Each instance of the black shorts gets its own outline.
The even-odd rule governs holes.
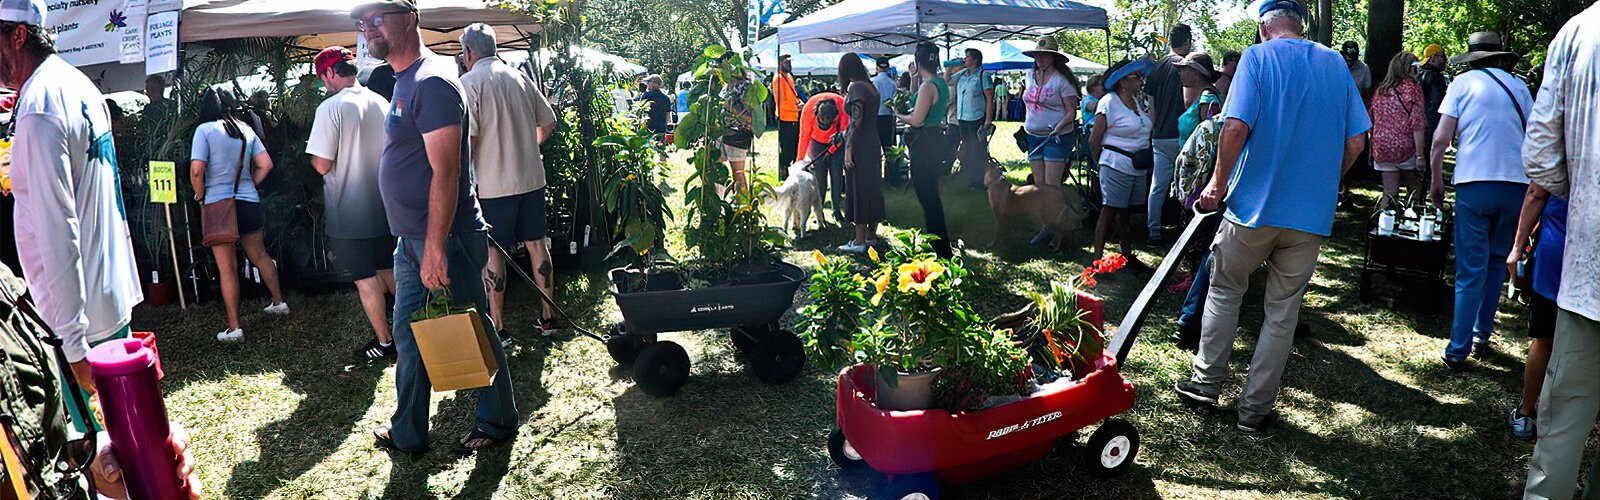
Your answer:
[[[1550,299],[1537,292],[1528,293],[1530,316],[1528,334],[1531,339],[1545,339],[1552,338],[1554,334],[1558,307],[1556,301]]]
[[[257,202],[251,202],[240,200],[236,200],[235,204],[237,220],[238,233],[241,237],[247,235],[263,230],[265,222],[264,208]]]
[[[546,191],[542,188],[532,192],[500,198],[479,199],[485,220],[490,226],[490,236],[498,243],[507,249],[514,248],[517,243],[539,241],[547,236],[546,202]]]
[[[351,281],[359,281],[374,277],[378,271],[393,269],[396,240],[392,235],[374,238],[354,239],[328,238],[329,245],[332,255],[330,260],[334,270],[346,276]]]

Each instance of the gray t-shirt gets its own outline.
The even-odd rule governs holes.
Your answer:
[[[204,203],[213,203],[232,197],[239,201],[260,202],[253,178],[247,171],[242,174],[242,179],[238,179],[237,195],[234,188],[235,179],[241,176],[240,168],[241,151],[245,142],[229,136],[221,121],[213,121],[198,126],[194,135],[191,152],[191,160],[207,162],[204,180],[206,191]],[[241,123],[240,127],[244,140],[248,141],[250,150],[246,156],[246,161],[263,152],[264,148],[249,126]]]
[[[460,168],[457,205],[451,229],[452,233],[482,230],[486,227],[477,202],[468,136],[467,114],[461,86],[454,62],[424,49],[422,58],[404,71],[397,72],[393,98],[386,121],[387,142],[381,156],[380,185],[390,229],[395,236],[413,239],[425,239],[428,216],[429,194],[433,173],[422,135],[454,124],[461,127]]]
[[[379,95],[363,87],[356,86],[342,89],[319,105],[305,153],[334,162],[334,168],[323,177],[326,221],[326,233],[329,237],[344,239],[364,239],[390,236],[390,232],[379,187],[379,163],[385,144],[385,120],[388,102]]]

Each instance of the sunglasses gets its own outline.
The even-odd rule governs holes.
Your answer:
[[[385,24],[384,20],[384,16],[395,14],[402,14],[405,12],[387,12],[385,13],[378,13],[363,19],[357,19],[356,24],[358,31],[365,32],[374,29],[379,29]]]

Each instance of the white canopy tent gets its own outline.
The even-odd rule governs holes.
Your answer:
[[[835,75],[841,59],[851,52],[801,53],[798,43],[783,44],[781,48],[775,37],[768,37],[757,41],[752,45],[755,66],[770,72],[777,71],[780,53],[790,55],[791,71],[797,75]],[[876,64],[876,60],[866,54],[861,54],[864,63],[869,69]]]
[[[779,27],[777,37],[779,43],[798,43],[802,53],[849,51],[880,53],[911,53],[918,42],[928,40],[947,47],[969,40],[995,40],[1018,36],[1036,36],[1071,29],[1105,29],[1109,26],[1105,9],[1069,0],[846,0]]]
[[[370,0],[181,0],[178,35],[180,43],[202,45],[210,41],[256,37],[295,37],[294,45],[310,50],[318,50],[329,45],[341,45],[354,49],[358,43],[355,22],[349,16],[350,10]],[[480,22],[493,26],[502,49],[527,49],[541,27],[535,18],[522,13],[492,7],[493,2],[482,0],[428,0],[419,4],[419,16],[424,44],[434,51],[446,54],[459,52],[458,39],[464,27]],[[82,69],[108,92],[143,88],[144,64],[105,63],[86,66]]]
[[[952,57],[961,57],[967,48],[976,48],[984,54],[984,70],[989,71],[1025,71],[1033,67],[1034,61],[1032,57],[1022,53],[1036,48],[1036,43],[1032,41],[1003,41],[994,42],[978,41],[970,41],[957,44],[951,48]],[[1069,67],[1074,74],[1092,74],[1104,72],[1108,67],[1077,55],[1067,54]],[[913,56],[908,54],[899,56],[891,60],[891,65],[896,68],[909,68],[913,63]]]
[[[580,65],[586,70],[595,71],[603,69],[607,64],[611,65],[613,73],[623,76],[640,76],[648,73],[648,69],[625,59],[619,56],[591,48],[574,46],[570,48],[571,53],[574,58],[580,61]],[[502,49],[498,57],[513,65],[519,65],[528,62],[528,51],[523,51]],[[535,51],[534,57],[540,67],[547,67],[555,54],[551,49],[546,48]]]

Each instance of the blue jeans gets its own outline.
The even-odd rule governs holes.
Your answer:
[[[1455,186],[1457,200],[1454,227],[1454,240],[1456,259],[1456,280],[1454,309],[1450,342],[1443,355],[1453,361],[1464,361],[1471,352],[1473,342],[1487,342],[1493,333],[1495,317],[1506,272],[1505,262],[1514,238],[1526,185],[1506,182],[1473,182]]]
[[[396,377],[398,401],[396,410],[390,421],[392,443],[403,450],[421,450],[427,446],[432,386],[418,350],[411,326],[410,316],[425,303],[427,292],[419,276],[425,243],[420,239],[400,238],[394,257],[394,273],[396,288],[393,335],[398,354]],[[481,231],[450,235],[446,244],[450,296],[458,303],[471,304],[481,313],[488,332],[495,331],[488,316],[489,308],[482,274],[488,258],[487,235]],[[478,389],[477,427],[498,441],[515,435],[519,418],[515,405],[511,373],[499,341],[491,335],[488,340],[499,369],[491,386]]]
[[[1204,312],[1205,304],[1209,286],[1212,261],[1210,254],[1208,253],[1194,274],[1192,283],[1183,302],[1177,322],[1181,330],[1191,329],[1197,331],[1201,328],[1201,318]]]
[[[1162,215],[1164,204],[1170,193],[1172,181],[1175,174],[1175,162],[1181,146],[1178,139],[1155,139],[1151,141],[1154,159],[1154,164],[1146,207],[1147,211],[1147,227],[1151,236],[1160,235],[1162,228]]]

